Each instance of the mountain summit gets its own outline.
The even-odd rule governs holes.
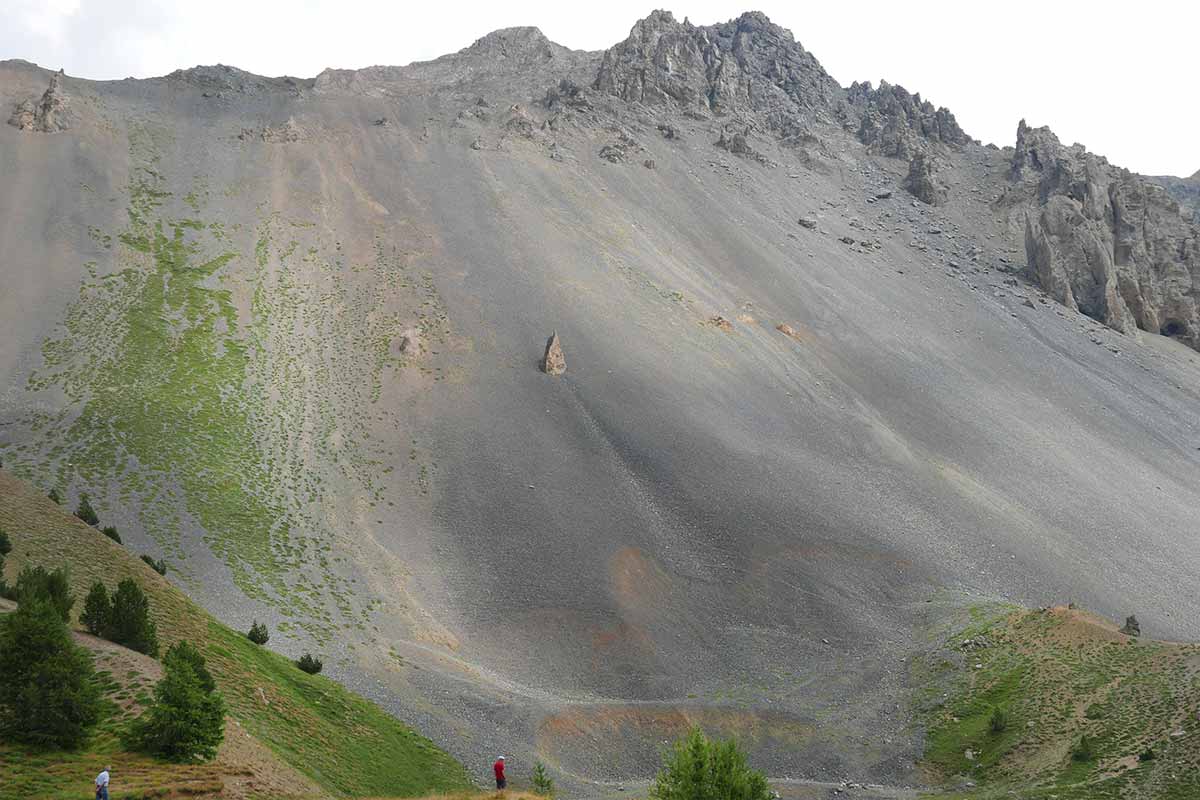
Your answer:
[[[170,578],[236,629],[262,620],[282,651],[323,653],[327,672],[371,695],[468,763],[488,763],[502,740],[513,761],[542,759],[581,792],[652,775],[662,743],[692,723],[740,737],[771,775],[915,785],[924,741],[911,710],[912,674],[933,632],[999,596],[1038,607],[1074,601],[1117,619],[1135,612],[1148,638],[1200,636],[1200,599],[1194,595],[1200,384],[1200,235],[1167,189],[1024,122],[1003,150],[975,142],[947,110],[895,84],[839,86],[789,33],[758,13],[700,27],[655,11],[606,52],[569,51],[532,28],[505,29],[434,61],[268,80],[227,67],[197,68],[146,81],[89,82],[16,62],[0,62],[1,147],[0,460],[11,471],[73,506],[81,492],[134,550],[171,562]],[[545,370],[550,332],[561,349]]]

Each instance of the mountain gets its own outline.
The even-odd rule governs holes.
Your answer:
[[[1196,229],[1162,187],[1022,123],[1014,148],[982,147],[949,112],[896,85],[840,87],[790,33],[756,13],[704,27],[655,11],[607,52],[571,52],[530,28],[499,30],[460,52],[424,64],[326,71],[312,79],[262,78],[228,67],[200,67],[149,80],[88,82],[15,61],[0,63],[0,104],[16,121],[1,128],[0,456],[6,468],[73,503],[82,491],[137,549],[167,559],[179,588],[234,629],[265,619],[289,649],[321,651],[332,675],[399,714],[467,764],[542,759],[575,790],[595,794],[652,774],[661,744],[693,721],[741,737],[771,776],[916,785],[925,741],[906,702],[929,629],[985,597],[1039,606],[1075,601],[1116,619],[1135,612],[1150,636],[1197,637],[1196,470],[1200,460]]]
[[[1170,176],[1156,176],[1150,179],[1165,188],[1179,203],[1185,214],[1190,214],[1194,220],[1200,221],[1200,170],[1188,178],[1181,178]]]

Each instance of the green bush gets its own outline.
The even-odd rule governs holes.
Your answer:
[[[143,554],[140,558],[144,562],[160,575],[165,576],[168,570],[168,566],[165,560],[157,560],[147,554]]]
[[[248,639],[254,643],[260,645],[265,645],[269,639],[269,632],[266,625],[258,622],[254,621],[247,634]]]
[[[1138,755],[1138,762],[1146,762],[1155,760],[1157,756],[1153,748],[1148,748]]]
[[[16,612],[0,617],[0,717],[0,729],[13,739],[40,746],[72,748],[82,744],[89,727],[97,721],[100,704],[100,694],[95,681],[95,673],[91,655],[75,644],[58,608],[47,600],[35,597],[23,601]]]
[[[75,516],[89,525],[94,527],[99,524],[99,517],[91,505],[87,494],[83,493],[80,497]]]
[[[676,741],[664,757],[664,763],[650,790],[652,800],[770,800],[771,794],[765,776],[760,772],[749,767],[744,754],[733,740],[709,740],[698,727],[694,727],[685,738]]]
[[[1071,755],[1072,759],[1079,762],[1087,762],[1092,761],[1095,757],[1095,748],[1092,739],[1084,734],[1072,750]]]
[[[126,578],[120,582],[113,597],[111,623],[107,638],[114,642],[154,657],[158,655],[158,645],[156,627],[149,615],[149,602],[142,590],[134,580]]]
[[[92,635],[108,638],[111,632],[113,610],[111,600],[105,586],[100,582],[95,582],[85,599],[83,610],[80,616],[80,621]]]
[[[122,540],[115,526],[106,526],[101,531],[103,534],[118,544],[122,544]]]
[[[47,494],[47,497],[56,504],[61,505],[62,503],[62,499],[60,494],[56,488],[51,488]]]
[[[555,789],[553,780],[548,774],[543,764],[539,761],[535,762],[532,777],[532,782],[535,793],[551,798],[555,797]]]
[[[11,593],[19,604],[40,600],[48,601],[59,614],[63,622],[69,622],[75,598],[70,589],[69,571],[64,567],[57,568],[51,572],[40,566],[23,568]]]
[[[308,674],[316,674],[321,672],[323,667],[322,661],[308,653],[304,653],[296,663],[297,667]]]
[[[223,696],[213,688],[212,679],[198,650],[185,642],[180,642],[168,650],[164,662],[164,676],[155,687],[153,702],[142,715],[131,724],[126,735],[127,746],[173,761],[182,762],[203,761],[214,758],[223,739],[225,707]]]
[[[1008,729],[1009,723],[1007,712],[1002,707],[995,707],[990,718],[989,723],[990,731],[994,734],[998,734],[1002,733]]]

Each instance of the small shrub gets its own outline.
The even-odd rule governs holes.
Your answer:
[[[548,775],[544,765],[539,761],[535,762],[532,777],[532,782],[535,793],[548,797],[553,798],[555,794],[555,789],[553,779]]]
[[[159,650],[155,623],[150,619],[148,599],[135,581],[127,578],[120,582],[113,597],[111,623],[108,638],[114,642],[156,658]]]
[[[141,560],[151,567],[154,571],[163,576],[167,575],[168,568],[167,561],[160,559],[156,560],[151,556],[147,554],[141,554]]]
[[[80,497],[75,516],[89,525],[94,527],[99,524],[99,517],[91,505],[87,494],[83,493]]]
[[[59,505],[63,504],[62,503],[62,499],[60,494],[56,488],[51,488],[47,495],[48,499]]]
[[[1088,735],[1083,735],[1072,750],[1071,755],[1072,759],[1079,762],[1087,762],[1092,761],[1095,757],[1095,748],[1092,740]]]
[[[308,653],[304,653],[296,663],[297,667],[301,670],[309,674],[316,674],[322,672],[323,664],[321,660]]]
[[[1000,734],[1008,729],[1009,723],[1007,712],[1002,707],[995,707],[989,721],[989,729],[994,734]]]
[[[1138,758],[1139,762],[1146,762],[1156,760],[1156,754],[1152,748],[1148,748],[1139,755]]]
[[[748,766],[745,756],[734,740],[709,740],[698,727],[692,729],[686,737],[677,741],[664,756],[664,763],[651,787],[650,796],[654,800],[709,800],[714,797],[723,800],[770,800],[772,795],[764,775]]]
[[[18,576],[12,595],[20,605],[37,600],[43,600],[51,604],[58,612],[64,623],[69,622],[75,598],[70,589],[69,572],[64,566],[48,572],[43,566],[24,568]]]
[[[103,583],[97,581],[92,587],[85,599],[83,610],[80,616],[80,621],[91,634],[107,638],[111,632],[113,611],[111,599]]]
[[[258,622],[254,621],[247,634],[248,639],[258,645],[265,645],[269,639],[269,632],[266,625]]]
[[[217,691],[200,652],[187,642],[180,642],[169,649],[163,661],[164,676],[155,687],[153,701],[148,709],[128,727],[125,738],[127,746],[174,762],[206,761],[214,757],[223,739],[225,707],[221,694]]]
[[[97,721],[101,702],[92,659],[87,651],[75,645],[59,610],[53,603],[41,598],[30,598],[23,601],[16,612],[0,618],[0,727],[8,737],[42,747],[74,748],[82,743],[89,727]]]
[[[112,526],[106,526],[101,531],[103,534],[118,544],[122,544],[122,540],[116,527]]]

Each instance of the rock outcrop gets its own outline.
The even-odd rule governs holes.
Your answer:
[[[937,168],[936,158],[925,152],[917,152],[910,161],[909,171],[904,182],[904,188],[921,201],[930,205],[941,205],[947,200],[947,188],[939,181],[936,174]]]
[[[1160,186],[1091,154],[1081,145],[1063,146],[1049,128],[1031,128],[1021,121],[1010,173],[1017,193],[1027,204],[1025,241],[1028,273],[1049,294],[1062,303],[1127,334],[1140,329],[1177,338],[1200,350],[1200,229],[1181,215],[1179,204]]]
[[[889,84],[885,80],[876,90],[869,82],[852,84],[847,91],[847,100],[861,113],[857,136],[873,153],[911,161],[931,143],[943,144],[949,146],[962,146],[971,141],[958,124],[953,114],[944,107],[935,107],[918,94],[911,94],[902,87]]]
[[[1139,623],[1136,616],[1131,615],[1126,618],[1125,625],[1121,628],[1120,632],[1128,636],[1139,637],[1141,632]]]
[[[542,371],[550,375],[560,375],[566,372],[566,364],[565,357],[558,334],[555,331],[547,341],[544,357],[541,362]]]
[[[801,118],[822,114],[842,101],[843,90],[788,31],[774,24],[762,13],[750,12],[722,25],[702,26],[676,21],[670,12],[657,10],[634,26],[628,38],[605,53],[592,88],[599,92],[650,106],[673,106],[690,113],[703,115],[754,112],[763,114],[767,126],[777,130],[793,129]]]
[[[49,86],[38,101],[25,100],[18,103],[8,121],[13,126],[20,130],[47,133],[59,132],[69,128],[71,114],[67,97],[62,87],[63,70],[52,76]]]

